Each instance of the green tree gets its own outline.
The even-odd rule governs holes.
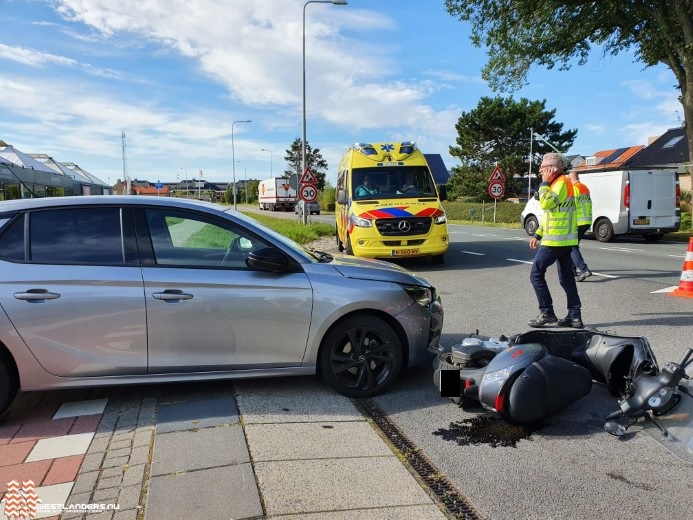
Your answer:
[[[321,154],[318,148],[313,149],[308,142],[306,145],[306,165],[316,177],[318,191],[322,191],[325,185],[326,172],[328,168],[328,164]],[[286,150],[286,154],[284,158],[288,165],[283,176],[287,178],[296,173],[300,179],[303,173],[302,168],[302,140],[297,137],[291,145],[290,149]]]
[[[258,202],[259,198],[258,192],[259,190],[259,186],[260,180],[252,179],[247,181],[248,199],[249,203],[254,203]]]
[[[604,56],[615,55],[622,51],[631,50],[635,52],[636,59],[648,66],[663,64],[671,69],[676,77],[686,126],[690,158],[693,163],[693,3],[689,0],[563,0],[445,0],[446,9],[453,16],[463,21],[471,22],[471,41],[475,46],[488,48],[488,61],[481,74],[495,90],[512,91],[525,85],[528,72],[534,63],[551,69],[558,65],[559,70],[569,70],[576,57],[578,65],[585,65],[593,47],[601,47]]]
[[[514,195],[517,188],[510,180],[517,176],[521,177],[527,174],[530,148],[530,128],[545,138],[560,150],[567,151],[574,141],[578,130],[563,131],[563,124],[554,121],[555,110],[546,110],[546,101],[530,101],[524,98],[516,101],[511,97],[482,97],[476,108],[468,112],[463,112],[455,125],[458,135],[456,139],[457,146],[449,146],[449,153],[461,161],[463,168],[453,169],[457,175],[468,175],[486,172],[481,192],[469,193],[474,182],[470,181],[457,185],[454,192],[464,184],[464,196],[485,196],[488,178],[496,164],[500,167],[506,179],[506,196]],[[532,142],[532,172],[536,174],[541,157],[545,153],[553,151],[547,144],[539,140]]]

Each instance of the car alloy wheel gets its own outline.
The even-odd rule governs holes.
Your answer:
[[[325,338],[320,354],[319,363],[321,373],[326,382],[342,394],[350,397],[365,398],[380,393],[390,386],[400,372],[402,364],[402,347],[399,337],[390,325],[379,317],[361,315],[351,317],[336,325]]]

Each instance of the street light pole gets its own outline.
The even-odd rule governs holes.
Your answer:
[[[233,194],[234,210],[238,209],[237,208],[236,186],[235,163],[235,159],[234,136],[234,125],[237,123],[248,123],[253,122],[250,120],[240,120],[232,122],[232,130],[231,134],[232,138],[232,156],[233,178]]]
[[[303,19],[302,42],[302,155],[301,172],[299,172],[298,179],[300,179],[306,169],[306,92],[306,76],[305,55],[306,43],[305,34],[306,18],[305,14],[307,5],[313,3],[330,3],[336,5],[347,5],[347,0],[308,0],[303,7]],[[306,220],[304,215],[303,222],[305,224]]]
[[[261,151],[266,151],[270,153],[270,179],[274,178],[273,177],[272,162],[272,151],[268,149],[262,148]]]
[[[532,156],[533,134],[533,126],[530,129],[530,139],[529,158],[529,162],[528,185],[528,192],[527,201],[529,202],[531,195],[531,186],[532,164]]]
[[[244,165],[244,183],[245,199],[245,203],[248,204],[247,183],[247,165],[245,161],[238,160],[235,162],[239,163],[243,163]]]
[[[188,189],[188,182],[187,180],[188,176],[187,169],[182,167],[180,169],[185,171],[185,175],[186,191],[186,198],[189,198]]]

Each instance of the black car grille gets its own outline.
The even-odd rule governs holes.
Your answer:
[[[400,218],[380,219],[376,220],[376,227],[382,236],[406,236],[427,234],[431,228],[432,222],[432,218],[428,217],[411,217],[407,218]]]

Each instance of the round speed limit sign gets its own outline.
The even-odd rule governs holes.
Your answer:
[[[300,198],[307,202],[313,202],[317,199],[318,193],[316,186],[311,184],[303,184],[300,189],[299,194]]]
[[[504,188],[503,183],[498,181],[494,181],[489,184],[488,192],[490,196],[495,198],[499,198],[503,196],[504,192]]]

